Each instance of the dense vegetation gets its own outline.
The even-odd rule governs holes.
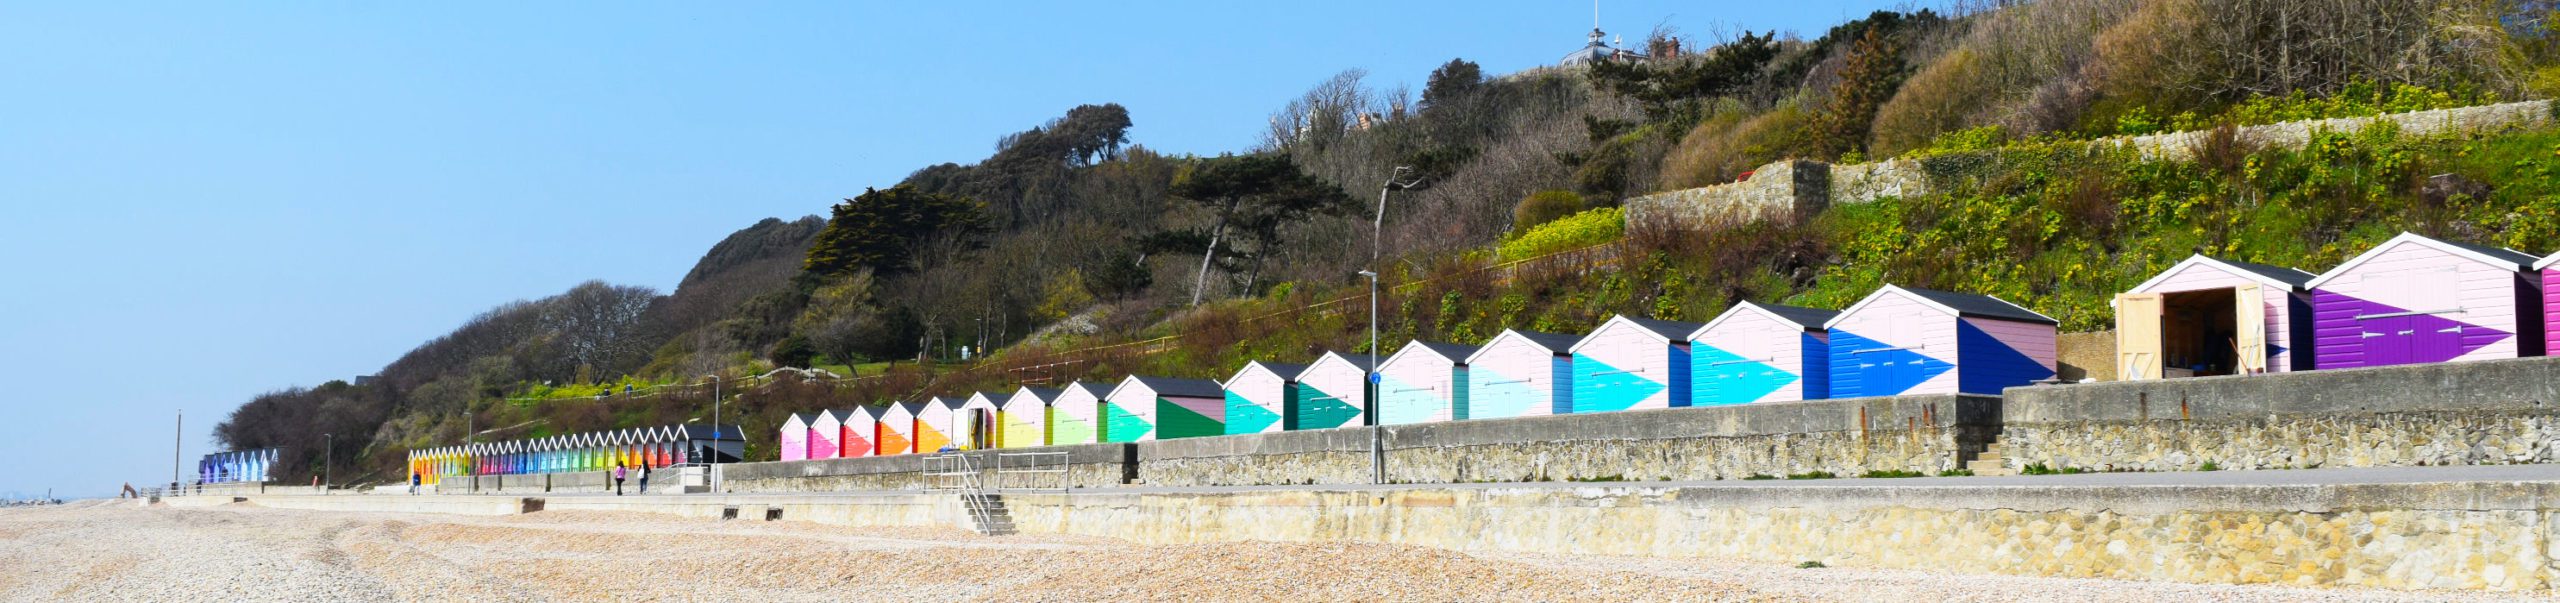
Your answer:
[[[2325,133],[2305,149],[2251,148],[2227,126],[2547,98],[2560,91],[2560,50],[2551,1],[2507,0],[2048,0],[1987,8],[1872,13],[1811,38],[1751,31],[1707,43],[1665,29],[1647,37],[1646,50],[1693,49],[1677,58],[1487,76],[1477,64],[1454,59],[1429,74],[1418,100],[1348,70],[1281,104],[1257,147],[1222,157],[1163,156],[1128,139],[1135,116],[1116,104],[1086,105],[1001,140],[983,162],[929,166],[800,221],[765,220],[713,247],[672,294],[592,282],[550,298],[502,305],[391,363],[371,382],[282,390],[253,399],[217,430],[227,447],[286,446],[294,471],[319,465],[319,433],[336,433],[341,466],[392,472],[403,449],[458,442],[473,428],[484,440],[708,419],[711,375],[730,380],[727,421],[766,434],[790,411],[1137,372],[1220,378],[1248,358],[1302,360],[1326,349],[1365,350],[1366,284],[1354,274],[1380,255],[1382,340],[1478,341],[1508,327],[1573,332],[1618,312],[1699,321],[1744,298],[1839,308],[1884,282],[1996,294],[2059,317],[2068,331],[2106,327],[2106,297],[2194,251],[2318,269],[2402,229],[2541,252],[2560,246],[2560,134],[2541,130],[2467,139],[2409,140],[2385,129]],[[1617,205],[1637,194],[1731,181],[1777,158],[1853,161],[1890,156],[1918,160],[1933,180],[1930,194],[1840,207],[1803,223],[1729,223],[1700,233],[1625,222]],[[2219,129],[2188,161],[2159,161],[2075,142],[2102,136]],[[781,367],[820,367],[845,379],[779,378],[734,382]],[[1387,199],[1378,238],[1369,234],[1380,194]]]

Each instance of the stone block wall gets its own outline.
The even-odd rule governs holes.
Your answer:
[[[1824,472],[1849,478],[1875,471],[1936,473],[1960,467],[1963,461],[1982,451],[1998,432],[1999,400],[1991,397],[1939,395],[1768,403],[1412,425],[1387,428],[1386,472],[1389,483],[1453,483],[1535,481],[1645,481],[1731,479]]]
[[[2206,462],[2229,469],[2560,463],[2560,358],[2516,359],[2258,375],[2011,388],[2005,396],[2001,454],[2013,469],[2036,465],[2103,470],[2184,471],[2201,469]]]
[[[875,490],[923,490],[932,486],[926,474],[928,455],[915,454],[806,461],[721,464],[723,490],[729,492],[829,492]],[[982,483],[1007,487],[1053,487],[1060,477],[1055,474],[996,473],[998,460],[1017,468],[1022,463],[1044,463],[1036,469],[1054,469],[1059,457],[1005,456],[1044,453],[1064,453],[1066,477],[1075,488],[1117,487],[1127,482],[1133,473],[1134,452],[1131,444],[1113,443],[973,451],[968,453],[970,465],[978,469]]]
[[[1629,222],[1664,221],[1672,225],[1694,228],[1718,221],[1790,219],[1818,214],[1829,205],[1833,166],[1818,161],[1784,160],[1756,168],[1749,178],[1737,182],[1661,193],[1630,199],[1625,202]]]
[[[1751,178],[1738,182],[1658,193],[1627,200],[1628,220],[1665,221],[1677,225],[1701,225],[1722,221],[1771,219],[1782,216],[1801,218],[1819,212],[1831,205],[1867,203],[1884,198],[1926,195],[1931,187],[1928,173],[1919,160],[1895,159],[1848,165],[1789,159],[1758,168]],[[2300,149],[2316,131],[2356,132],[2379,122],[2393,123],[2404,137],[2427,138],[2481,135],[2554,126],[2552,101],[2527,101],[2501,104],[2364,117],[2301,121],[2239,128],[2235,136],[2255,146]],[[2188,160],[2212,131],[2193,131],[2104,139],[2090,142],[2092,146],[2128,148],[2146,157],[2176,161]]]
[[[1974,396],[1913,396],[1667,409],[1183,439],[1139,444],[1140,473],[1147,485],[1208,486],[1370,483],[1376,468],[1371,456],[1372,444],[1383,446],[1385,482],[1410,484],[1435,483],[1710,480],[1825,472],[1845,477],[1880,471],[1935,473],[1959,467],[1962,461],[1983,450],[1997,432],[1998,399]]]

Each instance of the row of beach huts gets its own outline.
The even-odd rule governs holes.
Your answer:
[[[2056,320],[1996,297],[1888,285],[1843,310],[1742,302],[1705,324],[1616,316],[1583,335],[1508,330],[1477,345],[1412,341],[1384,358],[1330,351],[1304,364],[1252,360],[1222,381],[1131,374],[1115,383],[1084,382],[795,414],[778,431],[781,461],[978,449],[1119,442],[1283,431],[1856,397],[1961,393],[1997,396],[2005,388],[2052,381],[2058,373]],[[2560,298],[2542,287],[2560,253],[2551,257],[2403,234],[2322,274],[2195,255],[2117,297],[2117,378],[2148,379],[2333,369],[2546,355],[2546,319],[2560,318]]]

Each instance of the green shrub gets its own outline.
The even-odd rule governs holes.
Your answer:
[[[1925,477],[1928,475],[1919,471],[1896,470],[1872,470],[1861,474],[1861,477],[1868,478],[1908,478]]]
[[[1764,474],[1753,474],[1740,479],[1748,481],[1772,480],[1779,479],[1775,476]]]
[[[1795,480],[1824,479],[1829,479],[1836,478],[1836,475],[1826,471],[1821,471],[1817,470],[1803,473],[1789,474],[1786,479]]]
[[[1821,562],[1808,560],[1797,564],[1796,567],[1800,569],[1808,569],[1825,568],[1827,566]]]
[[[1969,469],[1958,468],[1941,471],[1936,474],[1939,477],[1953,477],[1972,476],[1975,474]]]
[[[1530,194],[1515,206],[1512,234],[1516,236],[1526,233],[1538,226],[1585,211],[1588,207],[1583,197],[1575,192],[1566,190],[1547,190]]]
[[[2218,471],[2222,469],[2215,461],[2207,460],[2200,465],[2197,470],[2200,471]]]
[[[1619,238],[1624,233],[1624,212],[1618,208],[1598,208],[1545,223],[1501,244],[1497,254],[1504,259],[1516,259],[1532,257],[1605,243]]]

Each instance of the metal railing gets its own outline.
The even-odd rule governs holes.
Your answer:
[[[1068,453],[1061,451],[1025,452],[997,453],[995,460],[995,487],[1000,489],[1004,487],[1050,489],[1048,485],[1041,483],[1054,478],[1054,488],[1062,493],[1069,491],[1072,486]],[[1009,476],[1027,476],[1026,485],[1015,485]]]
[[[979,473],[966,452],[946,452],[932,455],[925,459],[924,471],[930,488],[956,492],[971,523],[970,528],[982,534],[994,535],[1011,531],[1010,517],[1002,515],[1000,499],[991,496],[979,479]]]

